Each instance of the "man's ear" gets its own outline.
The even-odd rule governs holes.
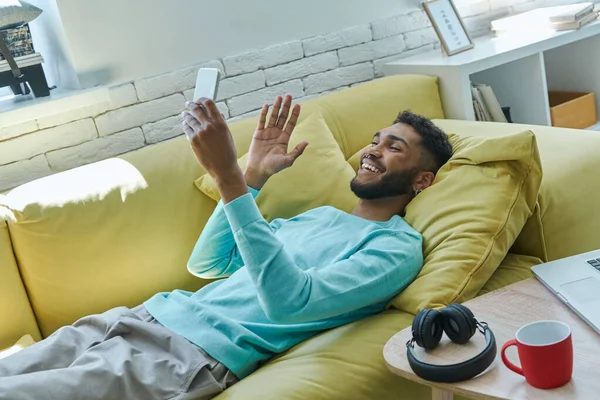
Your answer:
[[[414,185],[414,189],[421,191],[426,189],[432,185],[435,178],[435,174],[431,172],[427,171],[423,171],[419,172],[416,178]]]

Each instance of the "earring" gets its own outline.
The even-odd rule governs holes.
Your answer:
[[[416,196],[422,192],[422,190],[420,189],[413,189],[414,191],[414,195]]]

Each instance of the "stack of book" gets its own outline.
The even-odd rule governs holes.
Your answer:
[[[493,21],[491,22],[492,30],[498,35],[513,33],[553,31],[575,30],[597,19],[598,13],[595,9],[594,3],[587,2],[582,3],[560,6],[539,8],[531,11]]]
[[[495,94],[491,87],[489,85],[481,84],[474,84],[472,87],[473,103],[475,114],[477,121],[507,122],[507,119]]]
[[[0,36],[4,41],[14,58],[30,55],[35,53],[35,52],[29,27],[26,23],[25,25],[12,29],[0,30]],[[4,60],[4,58],[0,53],[0,60]]]

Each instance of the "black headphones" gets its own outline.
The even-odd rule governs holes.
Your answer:
[[[424,309],[413,319],[412,330],[413,338],[406,343],[409,364],[416,375],[426,380],[437,382],[451,383],[470,379],[478,375],[489,367],[495,358],[497,352],[495,336],[486,323],[477,321],[471,311],[465,306],[458,304],[451,304],[440,311],[433,309]],[[484,350],[474,357],[460,363],[448,365],[437,365],[425,363],[417,359],[414,350],[414,343],[425,349],[434,349],[439,343],[444,331],[453,343],[466,344],[475,333],[477,329],[485,336],[486,346]]]

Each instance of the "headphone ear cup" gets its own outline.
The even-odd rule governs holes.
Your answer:
[[[443,331],[442,320],[440,312],[434,309],[425,309],[418,313],[414,320],[412,325],[413,337],[417,345],[426,349],[433,349],[439,344]]]
[[[455,343],[459,344],[463,344],[467,343],[476,331],[475,317],[471,311],[466,307],[459,304],[453,303],[441,310],[442,322],[444,331],[449,338]]]

